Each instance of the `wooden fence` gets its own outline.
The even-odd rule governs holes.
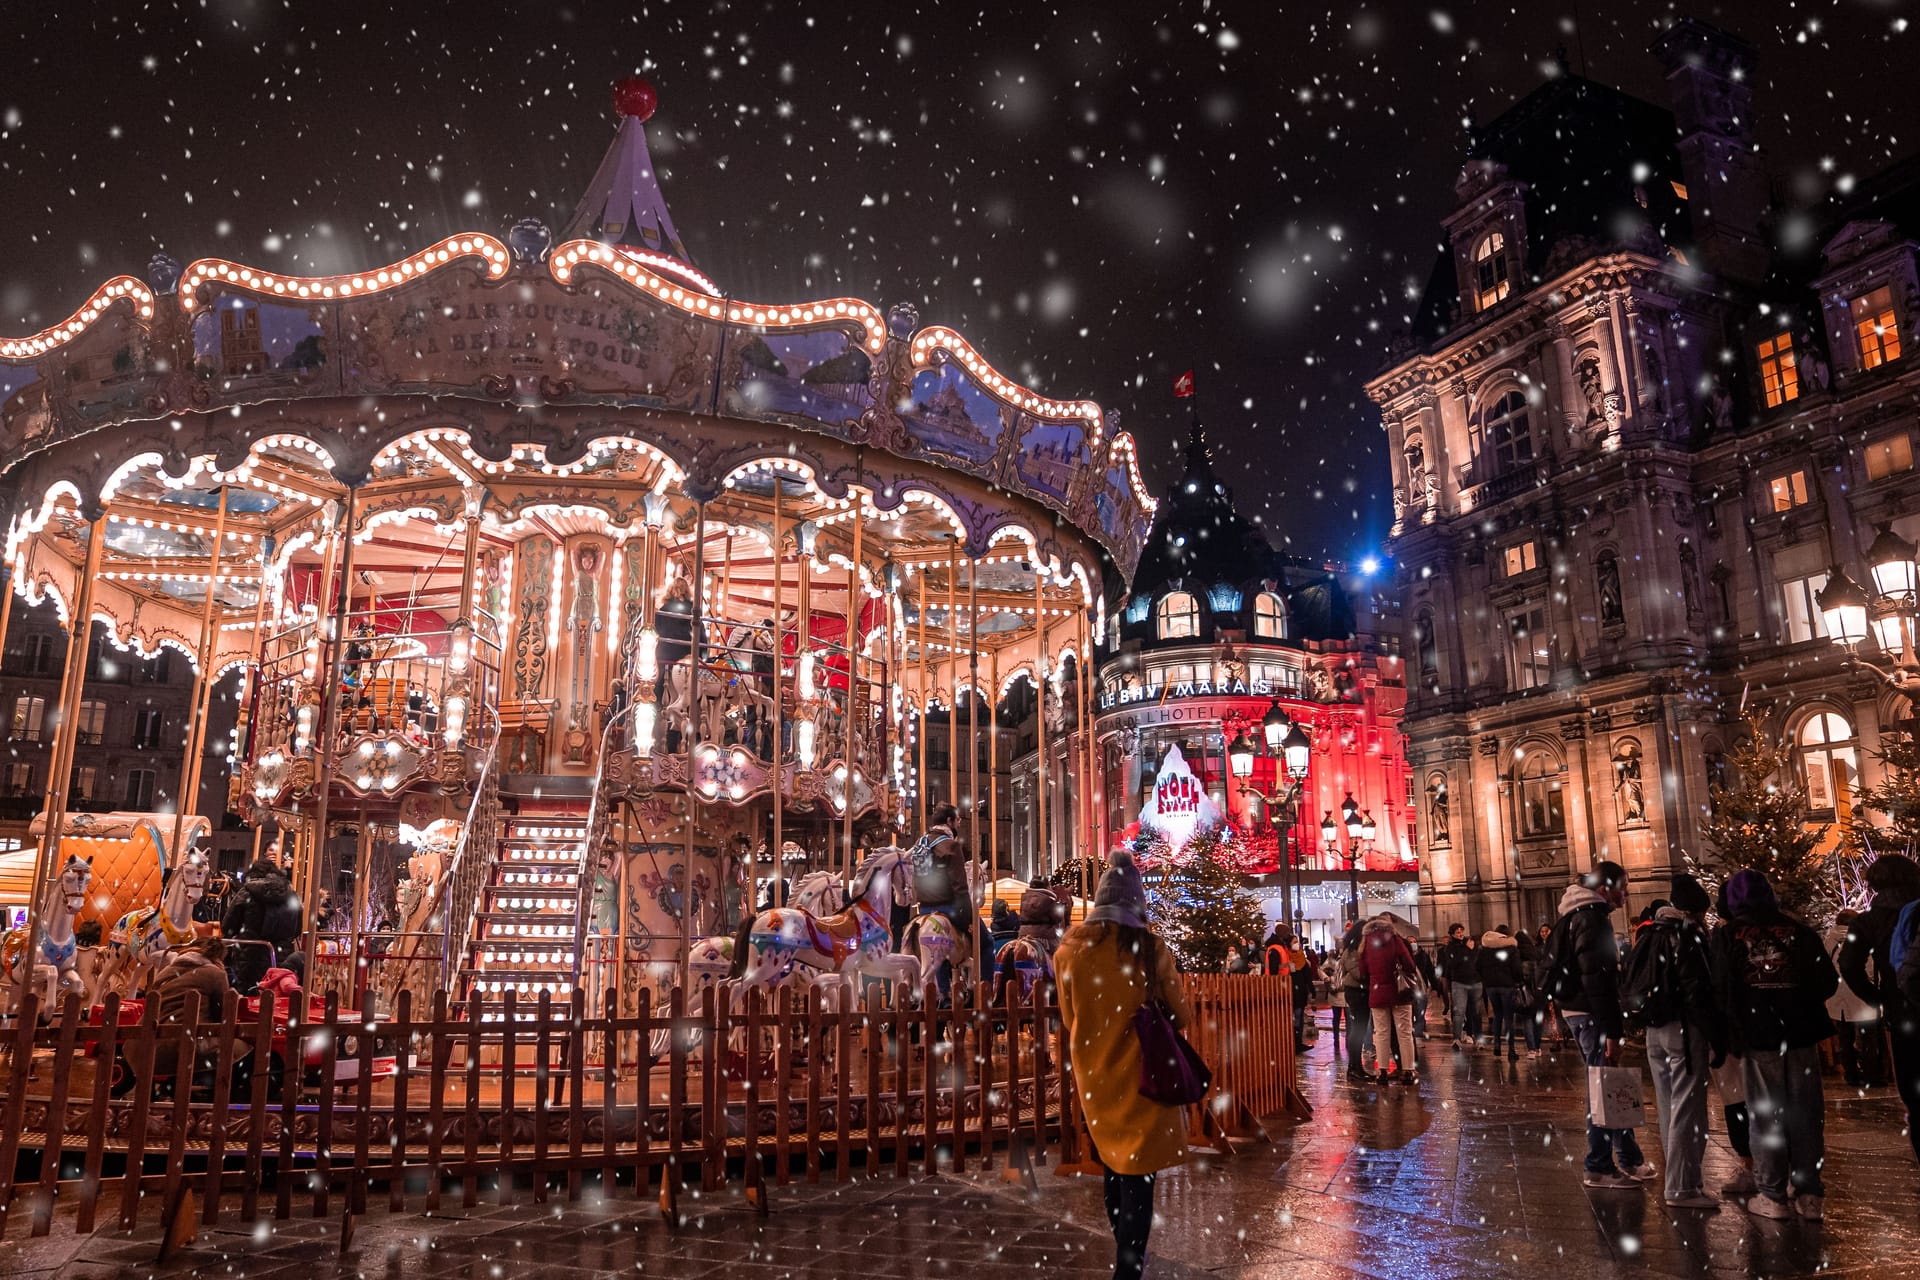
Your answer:
[[[873,986],[863,1004],[841,988],[730,997],[723,988],[699,992],[690,1010],[678,987],[637,1017],[588,1016],[581,993],[565,1004],[472,1001],[450,1009],[443,993],[421,1019],[404,991],[393,1019],[343,1017],[335,995],[277,1021],[270,996],[252,1013],[230,994],[218,1023],[156,1023],[153,1005],[122,1027],[118,996],[91,1015],[72,999],[51,1026],[38,1023],[33,996],[0,1044],[0,1233],[8,1207],[25,1198],[33,1235],[48,1232],[56,1207],[73,1210],[78,1231],[91,1232],[103,1211],[130,1229],[144,1204],[161,1203],[171,1225],[196,1210],[203,1223],[291,1216],[298,1200],[315,1216],[363,1213],[377,1191],[392,1209],[437,1209],[450,1193],[471,1207],[484,1195],[576,1198],[591,1179],[608,1195],[657,1196],[668,1214],[691,1177],[706,1191],[737,1180],[764,1206],[770,1186],[880,1172],[976,1166],[1020,1178],[1051,1159],[1059,1171],[1094,1170],[1057,1006],[1043,984],[1026,1004],[910,1007]],[[1196,1016],[1190,1037],[1215,1071],[1215,1093],[1190,1116],[1193,1139],[1230,1152],[1234,1137],[1259,1134],[1258,1115],[1308,1115],[1295,1085],[1288,978],[1187,976]]]

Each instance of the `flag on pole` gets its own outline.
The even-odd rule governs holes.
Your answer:
[[[1190,368],[1175,378],[1173,385],[1173,392],[1176,398],[1186,398],[1194,395],[1194,375]]]

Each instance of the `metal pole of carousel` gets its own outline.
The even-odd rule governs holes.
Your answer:
[[[1075,790],[1080,847],[1075,854],[1076,864],[1082,867],[1083,891],[1089,875],[1097,874],[1098,868],[1086,860],[1101,848],[1093,837],[1093,797],[1094,777],[1091,765],[1091,723],[1088,716],[1088,684],[1092,674],[1085,612],[1081,609],[1078,620],[1078,659],[1076,663],[1077,735],[1071,755],[1075,772],[1081,773],[1081,784]]]
[[[684,992],[690,985],[691,926],[698,805],[695,773],[700,675],[704,655],[705,547],[706,534],[705,501],[696,504],[693,600],[689,656],[689,690],[685,715],[685,837],[683,851],[683,879],[680,912],[680,984]]]
[[[929,710],[927,624],[928,602],[928,566],[924,564],[920,566],[920,604],[918,616],[918,681],[919,691],[918,770],[916,793],[918,808],[918,833],[924,834],[927,826],[928,806],[928,740],[931,732],[928,720]]]
[[[772,481],[772,674],[770,691],[772,700],[771,750],[772,762],[772,810],[769,854],[772,864],[770,875],[774,886],[781,881],[783,869],[783,814],[785,798],[785,752],[782,741],[785,724],[783,681],[784,667],[782,609],[784,547],[781,526],[781,478],[778,469],[771,471]],[[779,905],[777,889],[769,892],[769,905]],[[758,887],[759,874],[757,864],[754,875],[754,889]],[[756,903],[750,900],[746,908],[750,914]]]
[[[76,593],[76,604],[70,617],[67,659],[62,681],[60,714],[42,811],[46,820],[31,891],[28,898],[24,933],[29,954],[23,963],[17,989],[22,995],[31,986],[41,902],[47,881],[59,870],[57,861],[65,819],[68,779],[90,644],[92,600],[104,543],[107,510],[101,506],[90,521],[84,568]]]
[[[979,797],[978,736],[977,712],[979,697],[979,670],[977,564],[970,556],[968,561],[969,655],[969,692],[967,714],[968,771],[967,818],[969,869],[975,885],[979,885],[980,847],[978,836]],[[975,902],[974,907],[977,912],[981,904]]]
[[[958,702],[959,690],[957,600],[957,583],[960,539],[956,532],[950,543],[948,561],[946,614],[948,635],[947,652],[949,747],[948,778],[949,787],[947,798],[958,813],[961,807],[958,786]]]
[[[845,776],[842,781],[844,862],[842,880],[850,879],[856,865],[854,842],[855,774],[860,753],[857,746],[859,671],[859,633],[862,598],[860,567],[863,550],[863,514],[855,514],[851,557],[848,570],[848,600],[846,620],[847,683],[842,753]],[[862,504],[856,495],[856,513],[860,513]]]
[[[348,486],[346,510],[340,529],[338,591],[332,594],[334,627],[325,662],[327,683],[318,720],[319,752],[314,784],[317,792],[312,831],[301,879],[301,899],[305,922],[302,947],[306,968],[302,982],[311,991],[318,979],[316,890],[319,873],[327,853],[331,784],[337,756],[344,657],[348,639],[354,553],[353,529],[358,509],[359,485]],[[324,616],[317,621],[324,627]]]
[[[245,762],[254,760],[253,740],[256,705],[260,697],[267,630],[268,577],[272,539],[264,536],[259,541],[260,551],[257,564],[259,579],[252,633],[251,660],[242,670],[241,684],[236,693],[237,708],[234,735],[236,761]],[[262,830],[257,822],[253,832],[249,862],[258,857]]]
[[[989,823],[990,881],[996,882],[999,878],[999,826],[998,822],[997,751],[999,683],[998,649],[989,651],[989,678],[990,688],[988,741]]]
[[[1048,745],[1046,717],[1047,641],[1044,605],[1045,569],[1040,565],[1036,538],[1034,557],[1036,645],[1034,684],[1037,708],[1036,831],[1036,875],[1050,874],[1054,869],[1048,838],[1048,797],[1047,793]]]
[[[10,560],[0,564],[0,652],[4,652],[4,644],[6,633],[9,628],[14,598],[13,580],[15,576],[13,562]]]
[[[230,499],[230,486],[222,484],[220,491],[206,593],[202,609],[201,632],[186,749],[176,807],[176,818],[169,865],[177,866],[181,862],[189,819],[198,806],[198,792],[205,750],[205,734],[215,678],[212,669],[217,632],[214,620],[218,598],[219,582]]]

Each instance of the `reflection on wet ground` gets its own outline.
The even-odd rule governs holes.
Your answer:
[[[1516,1063],[1427,1043],[1420,1089],[1349,1085],[1324,1035],[1303,1066],[1317,1117],[1231,1159],[1207,1157],[1162,1179],[1148,1276],[1161,1280],[1475,1277],[1920,1275],[1920,1178],[1889,1090],[1829,1098],[1827,1222],[1757,1222],[1730,1204],[1717,1213],[1666,1209],[1657,1190],[1589,1191],[1581,1186],[1584,1072],[1572,1052]],[[294,1220],[257,1233],[207,1233],[166,1267],[154,1266],[158,1229],[77,1239],[61,1224],[48,1240],[28,1241],[18,1218],[0,1246],[0,1275],[60,1277],[217,1275],[311,1280],[330,1275],[501,1279],[599,1274],[761,1280],[783,1277],[1101,1277],[1112,1266],[1098,1179],[1061,1179],[1043,1170],[1035,1197],[986,1175],[900,1181],[893,1177],[774,1189],[771,1214],[760,1217],[736,1193],[684,1201],[688,1222],[670,1231],[649,1202],[492,1206],[441,1217],[373,1215],[361,1221],[348,1254],[339,1253],[337,1221]],[[1710,1189],[1732,1176],[1735,1160],[1722,1132],[1713,1134],[1705,1178]],[[1643,1143],[1658,1164],[1657,1140],[1643,1132]]]

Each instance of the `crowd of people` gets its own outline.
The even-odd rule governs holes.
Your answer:
[[[1713,895],[1692,875],[1674,875],[1668,894],[1640,912],[1624,935],[1616,931],[1616,915],[1626,904],[1627,874],[1617,863],[1601,862],[1564,891],[1555,921],[1531,933],[1501,924],[1476,936],[1456,922],[1430,958],[1411,924],[1389,913],[1351,923],[1333,953],[1309,962],[1318,981],[1313,1000],[1328,1007],[1336,1050],[1354,1083],[1417,1085],[1426,1005],[1437,1000],[1447,1019],[1439,1033],[1457,1053],[1488,1047],[1512,1061],[1573,1045],[1588,1068],[1618,1066],[1629,1040],[1642,1037],[1665,1165],[1663,1195],[1668,1206],[1709,1211],[1731,1198],[1762,1218],[1823,1217],[1824,1109],[1822,1043],[1832,1037],[1840,1072],[1850,1086],[1895,1085],[1908,1113],[1908,1137],[1920,1159],[1920,938],[1920,863],[1887,854],[1867,868],[1868,910],[1842,912],[1825,934],[1783,909],[1768,878],[1754,869],[1735,872]],[[1592,1189],[1631,1189],[1660,1176],[1632,1130],[1590,1123],[1583,1179]],[[1713,1091],[1741,1170],[1712,1196],[1701,1183]]]

